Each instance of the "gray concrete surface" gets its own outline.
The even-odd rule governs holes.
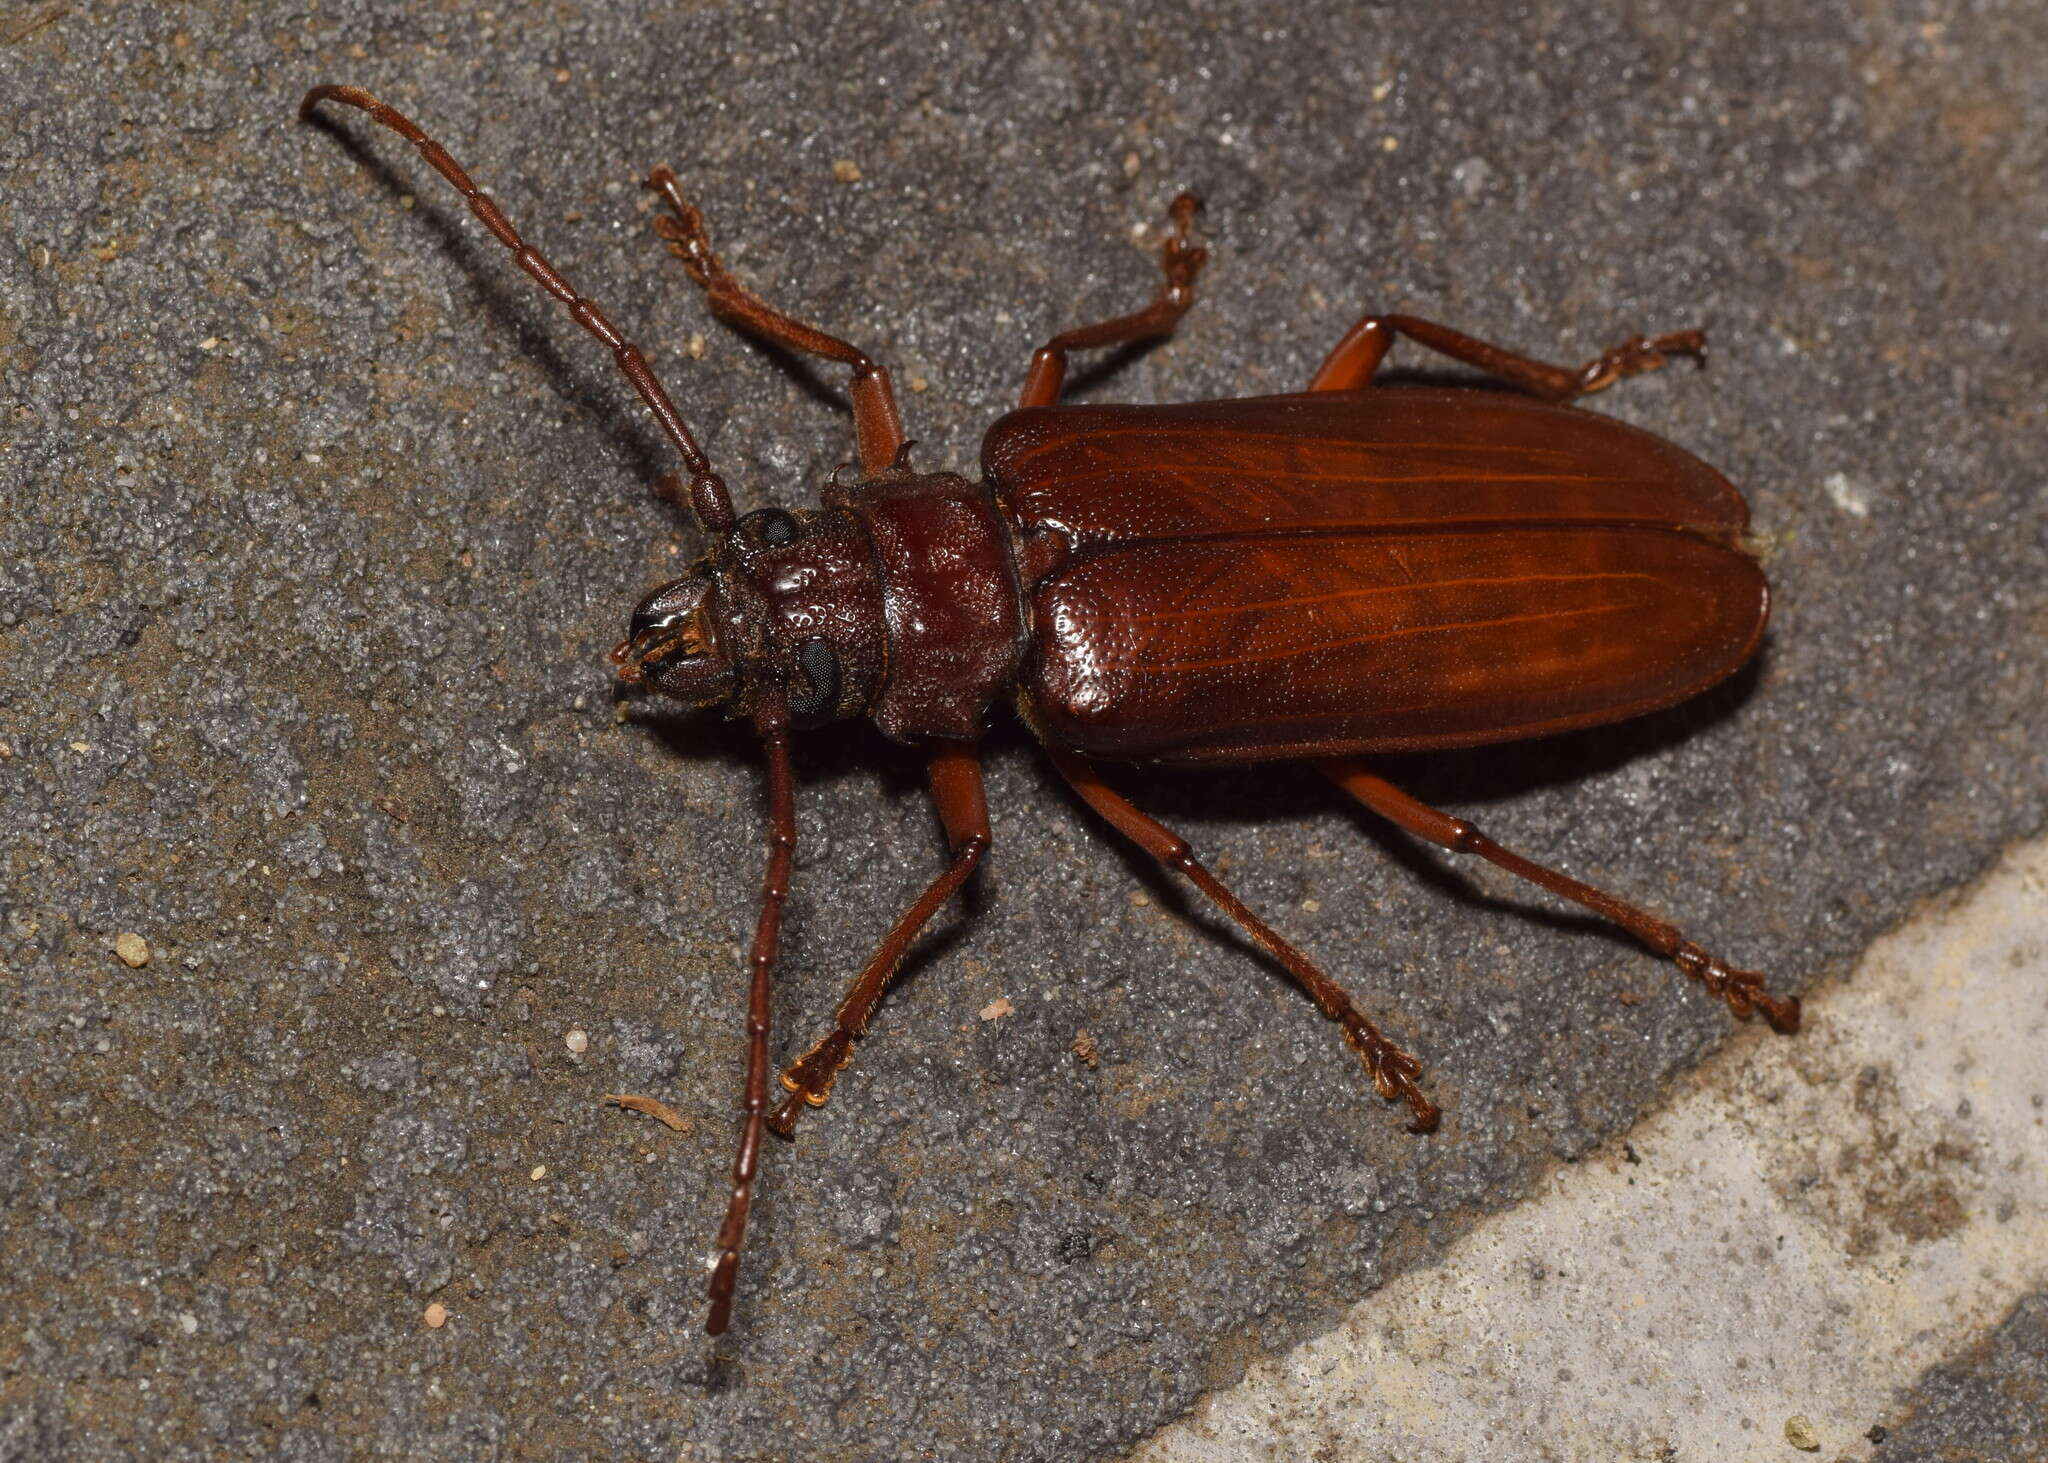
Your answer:
[[[1954,1459],[2025,1460],[2048,1456],[2048,1295],[2035,1295],[2021,1302],[1991,1336],[1956,1361],[1931,1370],[1911,1398],[1911,1417],[1900,1427],[1874,1430],[1872,1440],[1882,1445],[1884,1463],[1951,1463]]]
[[[1429,1141],[1404,1134],[1304,1000],[1077,811],[1012,727],[991,744],[997,851],[980,893],[890,1002],[828,1113],[769,1163],[736,1330],[717,1346],[698,1335],[700,1276],[729,1150],[742,1037],[738,958],[760,862],[758,767],[743,736],[652,713],[618,726],[604,657],[635,597],[694,551],[693,535],[645,492],[665,458],[627,389],[397,138],[292,123],[307,83],[354,80],[418,115],[653,355],[747,506],[801,503],[851,446],[834,396],[721,330],[651,237],[636,180],[664,160],[687,177],[736,269],[893,361],[924,462],[967,465],[1039,338],[1149,291],[1146,233],[1178,187],[1202,188],[1214,263],[1180,337],[1082,389],[1097,398],[1186,398],[1292,387],[1360,309],[1399,307],[1565,360],[1637,330],[1708,324],[1716,368],[1632,382],[1596,404],[1696,450],[1746,487],[1779,606],[1759,668],[1689,708],[1586,737],[1399,766],[1397,775],[1531,854],[1639,896],[1796,990],[2042,820],[2048,797],[2042,489],[2048,47],[2030,3],[1459,7],[1088,6],[438,8],[18,6],[0,18],[0,979],[5,996],[0,1452],[18,1456],[1092,1457],[1119,1449],[1426,1258],[1640,1115],[1731,1023],[1625,942],[1359,824],[1301,772],[1121,781],[1194,839],[1424,1056],[1448,1120]],[[808,1041],[850,969],[938,858],[915,758],[855,731],[810,737],[800,757],[807,842],[776,1010],[781,1045]],[[621,1088],[659,1093],[688,1119],[678,1135],[599,1103]],[[123,932],[152,947],[138,969],[110,953]]]

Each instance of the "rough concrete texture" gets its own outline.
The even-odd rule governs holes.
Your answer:
[[[2035,1338],[2022,1318],[1985,1348],[1994,1360],[1937,1370],[1903,1406],[1899,1396],[1951,1354],[1968,1351],[2012,1311],[2015,1299],[2048,1286],[2048,1081],[2039,1056],[2048,1028],[2048,840],[2037,840],[2003,861],[1974,890],[1878,941],[1848,981],[1810,993],[1803,1040],[1735,1042],[1677,1085],[1672,1100],[1620,1137],[1556,1172],[1539,1195],[1478,1225],[1436,1264],[1407,1273],[1359,1303],[1337,1328],[1252,1372],[1136,1453],[1131,1463],[1243,1463],[1318,1458],[1457,1463],[1470,1459],[1766,1459],[1808,1442],[1830,1459],[1895,1459],[1877,1444],[1905,1413],[1925,1417],[1935,1456],[1955,1441],[2008,1443],[1956,1459],[2039,1459],[2022,1442],[2048,1437]]]
[[[922,462],[968,466],[1040,338],[1145,298],[1163,205],[1183,185],[1205,192],[1212,270],[1177,340],[1079,386],[1093,398],[1190,398],[1292,388],[1360,309],[1402,308],[1565,361],[1634,331],[1708,324],[1716,368],[1633,381],[1595,404],[1700,452],[1747,489],[1780,597],[1757,669],[1675,713],[1547,744],[1400,762],[1394,774],[1532,855],[1641,897],[1792,990],[1835,971],[1922,895],[1968,876],[2048,810],[2042,478],[2048,47],[2032,2],[1471,6],[431,6],[26,5],[0,19],[0,868],[5,870],[0,1396],[8,1452],[1078,1458],[1118,1449],[1423,1259],[1637,1117],[1731,1022],[1623,939],[1357,821],[1302,771],[1118,780],[1202,847],[1426,1059],[1444,1130],[1410,1137],[1304,999],[1074,807],[1013,726],[990,743],[997,852],[971,907],[914,964],[826,1114],[768,1161],[735,1331],[715,1346],[699,1335],[701,1263],[721,1200],[743,1043],[739,959],[761,863],[759,765],[744,736],[650,710],[618,726],[605,655],[635,597],[695,552],[696,537],[646,491],[667,458],[629,390],[405,145],[348,117],[335,134],[291,121],[308,82],[363,83],[426,120],[572,276],[645,343],[747,506],[804,503],[851,445],[835,387],[732,338],[650,236],[640,176],[677,164],[745,277],[893,362]],[[857,729],[804,740],[804,851],[775,1008],[778,1051],[799,1048],[939,852],[915,756]],[[615,1090],[655,1092],[686,1117],[680,1134],[600,1104]],[[133,969],[110,951],[124,931],[153,951]]]

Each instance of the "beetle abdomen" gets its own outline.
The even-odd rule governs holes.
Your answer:
[[[1734,545],[1748,520],[1741,498],[1721,476],[1666,442],[1592,414],[1485,392],[1380,390],[1162,408],[1082,408],[1015,414],[992,431],[984,457],[1000,498],[1026,527],[1057,530],[1071,554],[1029,590],[1035,648],[1021,683],[1041,733],[1060,744],[1114,759],[1198,762],[1474,745],[1614,721],[1677,702],[1726,676],[1754,651],[1767,615],[1768,591],[1758,566]]]

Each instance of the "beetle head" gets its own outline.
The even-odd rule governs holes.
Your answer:
[[[722,645],[719,630],[719,596],[710,565],[706,564],[648,594],[633,611],[628,637],[610,653],[621,680],[630,685],[646,685],[690,706],[709,707],[729,700],[738,684],[734,666]]]
[[[611,654],[622,681],[651,688],[693,707],[724,706],[730,715],[749,715],[768,693],[785,700],[793,724],[801,728],[866,713],[885,675],[886,648],[881,592],[867,536],[853,513],[830,508],[821,512],[757,511],[737,520],[689,574],[655,590],[636,607],[626,639]]]

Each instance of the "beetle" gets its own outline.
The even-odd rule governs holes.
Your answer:
[[[645,182],[667,205],[654,227],[722,319],[783,349],[847,366],[861,477],[827,484],[815,510],[735,512],[729,492],[640,351],[521,234],[438,142],[367,91],[327,84],[306,93],[302,120],[327,100],[359,109],[415,146],[522,268],[612,354],[688,470],[662,488],[690,508],[710,547],[688,573],[644,596],[611,658],[623,683],[751,721],[766,751],[769,849],[751,952],[741,1133],[708,1289],[710,1334],[728,1326],[764,1130],[790,1138],[801,1114],[824,1105],[904,955],[929,920],[973,876],[992,844],[977,747],[995,705],[1008,698],[1080,800],[1164,867],[1185,877],[1297,981],[1353,1049],[1381,1098],[1406,1104],[1418,1133],[1438,1124],[1417,1060],[1385,1036],[1320,967],[1243,903],[1170,831],[1110,788],[1098,759],[1192,767],[1306,758],[1357,803],[1417,837],[1481,858],[1617,923],[1745,1019],[1759,1013],[1780,1033],[1797,1030],[1800,1006],[1627,901],[1518,855],[1386,781],[1362,758],[1373,753],[1482,746],[1604,724],[1675,704],[1726,678],[1756,651],[1769,614],[1769,586],[1744,544],[1749,510],[1722,474],[1654,435],[1566,404],[1679,356],[1706,362],[1702,331],[1631,338],[1577,369],[1550,365],[1413,316],[1368,314],[1347,331],[1300,394],[1167,405],[1059,405],[1070,354],[1167,337],[1190,304],[1207,252],[1193,240],[1194,195],[1173,200],[1157,295],[1146,308],[1056,335],[1032,356],[1018,407],[987,431],[980,482],[913,469],[888,370],[852,344],[772,308],[729,274],[674,172],[661,166]],[[790,733],[864,715],[890,738],[922,747],[950,861],[896,921],[847,991],[830,1031],[780,1074],[784,1100],[770,1110],[770,983],[797,841]],[[1401,336],[1523,392],[1371,384],[1385,354]]]

